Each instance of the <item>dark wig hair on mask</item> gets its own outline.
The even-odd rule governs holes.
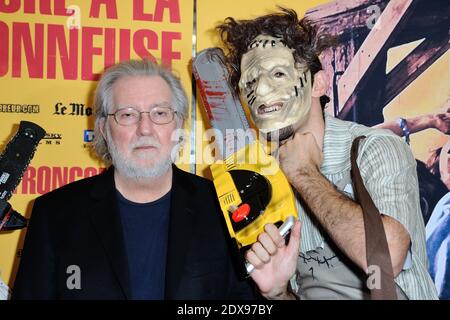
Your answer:
[[[256,36],[263,34],[275,37],[281,37],[288,48],[294,49],[293,53],[295,61],[307,65],[312,75],[322,69],[320,61],[318,57],[321,52],[334,44],[334,38],[327,35],[319,35],[317,26],[306,18],[299,19],[295,10],[279,7],[280,12],[270,14],[258,17],[252,20],[236,20],[231,17],[227,17],[224,22],[216,27],[220,35],[226,50],[226,54],[230,68],[230,83],[239,91],[238,84],[241,75],[240,68],[240,62],[242,57],[248,50],[248,46]]]

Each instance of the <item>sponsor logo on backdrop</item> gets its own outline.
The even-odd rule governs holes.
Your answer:
[[[62,141],[62,134],[60,133],[46,133],[46,134],[43,139],[41,143],[40,141],[40,144],[51,145],[60,145]]]
[[[83,142],[84,140],[83,148],[91,148],[93,147],[92,142],[94,138],[94,132],[93,130],[85,129],[83,135]]]
[[[92,142],[94,138],[94,131],[92,130],[84,130],[84,142]]]
[[[40,111],[40,105],[36,104],[0,104],[0,113],[13,113],[32,114],[39,113]]]
[[[93,112],[92,108],[81,103],[76,103],[72,102],[67,104],[63,104],[62,102],[57,102],[54,107],[54,111],[53,115],[74,116],[92,116]]]
[[[98,174],[105,170],[105,168],[95,167],[65,167],[57,166],[53,167],[47,166],[41,166],[37,167],[29,166],[22,178],[21,182],[15,191],[16,194],[29,195],[39,194],[39,195],[47,193],[74,181],[93,176]]]

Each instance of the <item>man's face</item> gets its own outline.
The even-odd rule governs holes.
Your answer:
[[[295,62],[291,49],[284,46],[278,39],[265,36],[257,36],[261,41],[259,46],[251,48],[241,59],[241,76],[239,84],[242,95],[250,108],[253,120],[259,129],[264,133],[276,131],[291,126],[300,126],[308,117],[311,105],[311,76],[310,72]],[[272,41],[276,41],[275,46],[270,45]],[[268,45],[263,46],[264,42]]]
[[[176,120],[166,124],[156,124],[151,121],[148,113],[143,113],[138,123],[128,126],[119,125],[112,116],[108,116],[103,133],[107,141],[109,151],[115,168],[122,174],[129,177],[153,177],[162,175],[168,170],[172,162],[171,157],[171,149],[176,144],[171,141],[172,134],[176,127]],[[169,85],[159,76],[148,77],[140,76],[128,76],[118,80],[112,85],[113,99],[113,108],[109,113],[113,113],[119,108],[132,107],[139,111],[149,111],[156,106],[167,106],[172,108],[172,96]]]

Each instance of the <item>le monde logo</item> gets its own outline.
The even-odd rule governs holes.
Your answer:
[[[94,113],[93,112],[92,108],[84,105],[85,104],[79,103],[70,103],[66,105],[61,102],[57,102],[54,107],[54,111],[53,115],[60,115],[81,116],[90,116]]]

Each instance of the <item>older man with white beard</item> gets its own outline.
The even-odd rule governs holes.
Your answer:
[[[238,279],[233,268],[226,236],[213,186],[210,181],[182,171],[172,163],[182,139],[173,138],[187,116],[187,97],[178,79],[169,71],[147,60],[132,61],[120,63],[108,69],[99,82],[95,97],[96,118],[94,147],[98,155],[111,165],[103,174],[72,183],[38,198],[35,203],[19,269],[13,292],[13,299],[227,299],[253,298],[253,291],[249,283]]]

